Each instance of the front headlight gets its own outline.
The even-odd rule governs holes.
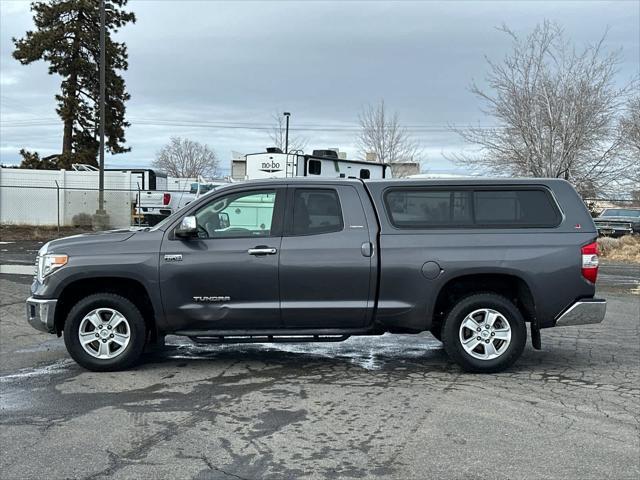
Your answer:
[[[65,265],[68,261],[68,256],[63,254],[45,254],[38,257],[37,262],[37,277],[38,281],[42,282],[46,277],[54,272],[61,267]]]

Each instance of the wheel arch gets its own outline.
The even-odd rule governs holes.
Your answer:
[[[156,339],[158,335],[155,316],[159,313],[155,311],[150,295],[144,285],[139,281],[130,277],[106,276],[104,277],[93,277],[78,279],[67,284],[59,294],[54,323],[57,335],[60,336],[64,328],[64,323],[71,308],[81,299],[96,293],[110,293],[119,295],[128,299],[139,309],[143,317],[152,341]]]
[[[521,312],[525,321],[537,326],[536,307],[531,287],[521,276],[512,273],[498,272],[492,273],[472,273],[455,276],[442,285],[431,310],[432,330],[440,329],[447,313],[460,299],[475,293],[496,293],[505,297],[514,303]]]

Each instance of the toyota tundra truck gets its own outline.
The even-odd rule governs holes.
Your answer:
[[[162,345],[165,335],[180,335],[202,343],[343,341],[353,335],[416,334],[427,331],[441,341],[449,357],[468,372],[498,372],[514,364],[525,348],[528,324],[533,348],[541,349],[541,329],[602,322],[607,302],[594,296],[598,264],[596,227],[581,199],[568,182],[553,179],[378,180],[286,178],[244,182],[221,187],[200,198],[153,227],[135,231],[123,230],[75,236],[51,241],[43,246],[37,255],[37,271],[26,306],[28,322],[37,329],[62,336],[70,356],[87,370],[106,371],[129,368],[138,362],[147,346]]]

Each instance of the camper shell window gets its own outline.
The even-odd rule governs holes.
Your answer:
[[[384,202],[388,217],[392,225],[400,229],[443,228],[553,228],[559,225],[562,218],[558,207],[549,192],[543,188],[514,188],[456,189],[428,188],[417,188],[391,189],[385,193]]]

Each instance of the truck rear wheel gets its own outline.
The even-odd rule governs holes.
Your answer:
[[[502,371],[512,365],[522,354],[526,341],[526,325],[520,312],[512,302],[498,294],[485,293],[468,296],[462,299],[453,307],[447,316],[442,331],[442,340],[447,354],[467,372],[489,373]]]
[[[146,336],[146,326],[143,318],[139,310],[131,301],[119,295],[108,293],[97,293],[89,296],[81,300],[71,309],[64,325],[64,339],[67,350],[73,359],[84,368],[94,371],[113,371],[126,369],[134,365],[139,359],[144,349]]]

